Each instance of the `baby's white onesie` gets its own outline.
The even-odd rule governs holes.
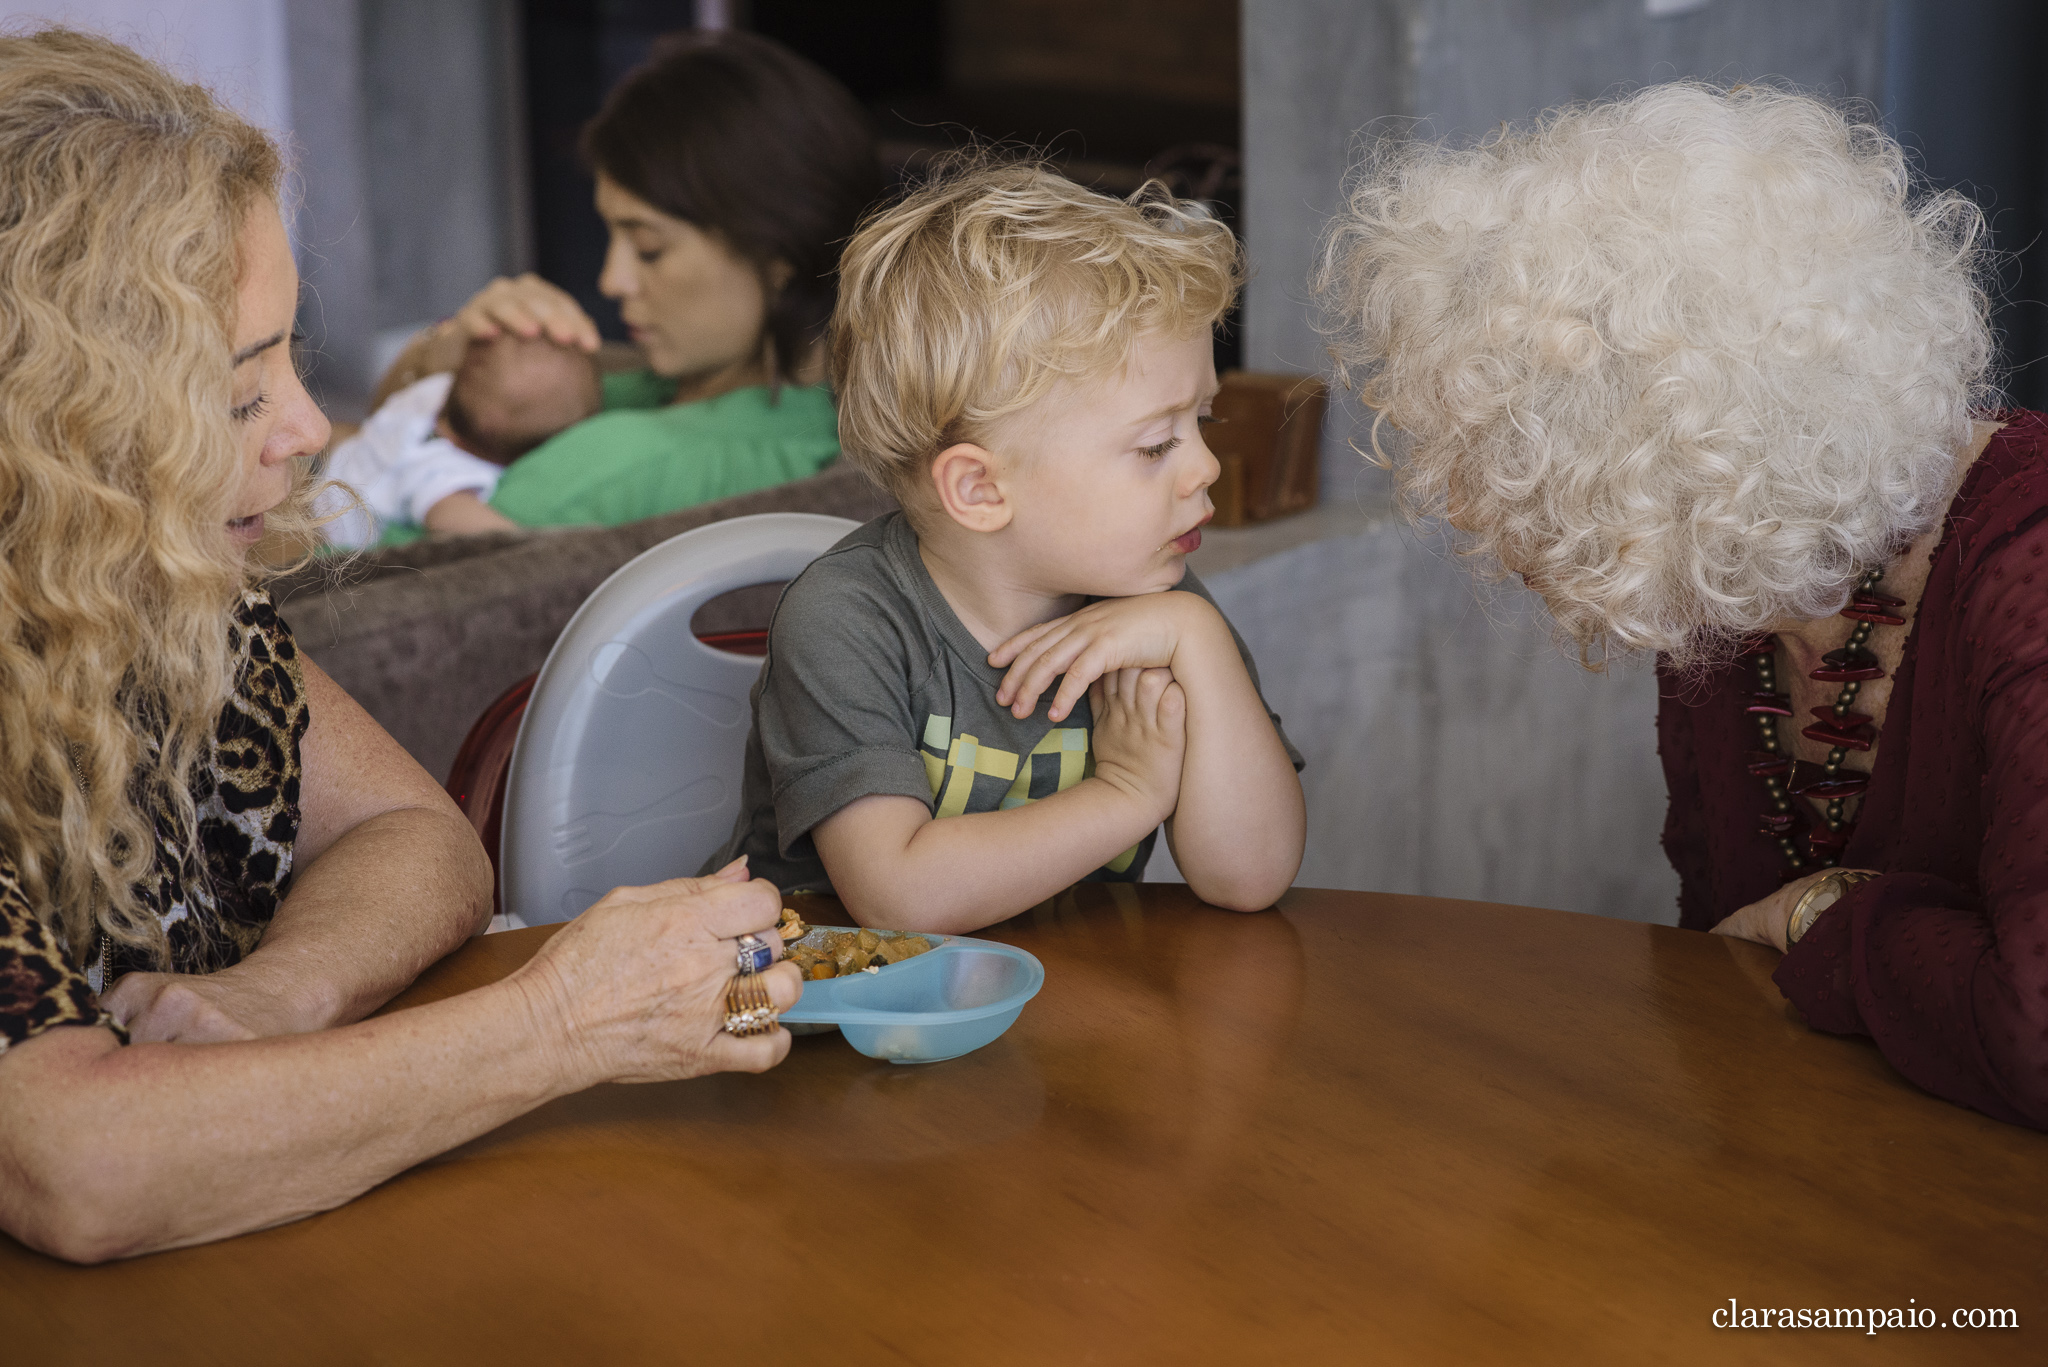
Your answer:
[[[488,502],[503,471],[500,466],[469,453],[434,431],[454,378],[450,372],[430,376],[390,396],[357,433],[331,450],[324,473],[328,480],[351,487],[361,504],[349,509],[347,496],[340,489],[323,489],[315,505],[322,515],[340,513],[321,530],[329,544],[348,549],[374,548],[388,527],[399,525],[421,526],[428,510],[450,494],[467,491]]]

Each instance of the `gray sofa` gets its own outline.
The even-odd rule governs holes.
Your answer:
[[[840,465],[809,479],[618,527],[550,529],[434,539],[357,557],[312,565],[276,581],[272,591],[301,646],[436,778],[445,780],[465,734],[482,710],[510,685],[539,668],[559,633],[588,594],[626,561],[676,534],[726,518],[776,511],[817,512],[864,521],[895,508],[893,501],[852,468]],[[693,625],[700,632],[765,627],[777,585],[732,593],[705,606]]]

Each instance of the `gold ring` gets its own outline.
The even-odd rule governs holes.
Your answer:
[[[725,1031],[737,1037],[748,1037],[772,1032],[777,1026],[777,1013],[765,985],[757,974],[734,975],[728,986],[726,997],[727,1012],[724,1025]]]

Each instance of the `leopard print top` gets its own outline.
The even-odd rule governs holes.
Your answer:
[[[155,879],[136,890],[166,929],[174,971],[204,974],[234,964],[256,946],[289,886],[300,815],[301,744],[309,721],[301,663],[292,634],[264,592],[251,592],[230,616],[229,638],[238,684],[221,711],[210,751],[193,787],[203,868],[196,868],[180,856],[167,815],[158,814]],[[106,1025],[126,1042],[125,1033],[99,1005],[98,990],[122,973],[151,967],[132,951],[116,945],[104,961],[97,945],[75,954],[35,914],[18,887],[11,861],[0,854],[0,1052],[55,1025]]]

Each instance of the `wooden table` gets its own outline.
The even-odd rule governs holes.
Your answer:
[[[2048,1139],[1919,1094],[1867,1045],[1806,1030],[1769,985],[1770,952],[1715,937],[1549,911],[1417,898],[1296,889],[1275,913],[1241,916],[1202,907],[1177,885],[1085,889],[988,932],[1043,959],[1046,988],[1003,1040],[955,1062],[903,1068],[860,1057],[834,1034],[803,1038],[773,1074],[594,1090],[553,1104],[328,1214],[277,1230],[95,1270],[66,1267],[0,1239],[0,1357],[10,1363],[920,1363],[924,1364],[2048,1361]],[[1741,1307],[2011,1308],[2014,1330],[1731,1330],[1711,1324],[1732,1297]],[[546,936],[539,929],[477,940],[435,968],[395,1008],[501,977]]]

